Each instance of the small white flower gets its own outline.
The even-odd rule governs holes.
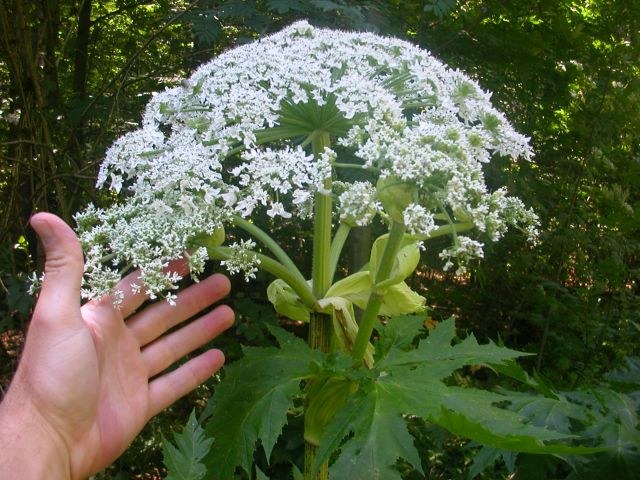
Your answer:
[[[174,306],[176,305],[177,295],[170,293],[168,293],[165,298],[167,302],[169,305]]]
[[[279,216],[283,218],[291,218],[291,213],[287,212],[284,208],[283,204],[280,202],[274,202],[271,204],[271,208],[267,210],[267,214],[271,217]]]

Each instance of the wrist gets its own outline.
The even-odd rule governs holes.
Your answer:
[[[0,478],[18,478],[26,480],[38,480],[44,478],[55,480],[64,480],[71,479],[71,472],[68,449],[62,438],[28,399],[14,398],[10,389],[0,405],[0,428],[2,432],[0,436]]]

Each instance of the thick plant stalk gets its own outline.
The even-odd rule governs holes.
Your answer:
[[[331,177],[324,179],[323,190],[316,193],[315,205],[313,249],[312,270],[312,291],[315,298],[322,299],[331,284],[332,277],[331,268],[331,236],[332,214]],[[329,315],[314,312],[311,317],[310,322],[308,343],[312,348],[327,352],[329,348],[331,333],[331,319]],[[314,156],[318,158],[330,144],[330,137],[328,133],[323,131],[315,131],[312,138],[312,149]]]
[[[313,245],[312,274],[312,291],[314,296],[319,299],[323,298],[331,283],[332,278],[330,263],[331,232],[332,216],[331,178],[326,178],[323,186],[324,192],[317,192],[315,200],[314,232]],[[326,352],[329,352],[332,325],[330,315],[314,312],[310,318],[308,343],[311,348]],[[317,446],[305,441],[305,457],[304,476],[305,480],[328,480],[328,462],[323,463],[315,476],[312,470],[315,461]],[[313,133],[312,142],[312,150],[314,155],[317,159],[330,144],[330,137],[328,133],[323,131],[318,131]]]
[[[313,250],[312,269],[312,289],[317,298],[322,298],[331,284],[329,259],[330,255],[331,237],[332,209],[332,199],[331,194],[332,182],[330,177],[324,180],[323,191],[316,192],[315,200]],[[314,133],[312,144],[312,150],[315,157],[317,158],[324,152],[325,148],[330,146],[330,138],[328,133],[323,131],[318,131]]]
[[[318,447],[305,441],[304,473],[304,480],[328,480],[329,477],[328,472],[328,462],[323,463],[314,475],[313,466],[315,461],[316,451]]]

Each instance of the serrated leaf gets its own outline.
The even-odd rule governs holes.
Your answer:
[[[640,435],[638,414],[639,406],[631,396],[602,387],[582,391],[565,393],[567,397],[585,407],[592,418],[586,425],[585,429],[581,432],[583,436],[600,438],[600,444],[610,448],[610,455],[622,458],[629,457],[622,462],[630,461],[636,462],[640,456]]]
[[[402,478],[399,471],[392,467],[400,457],[408,461],[418,470],[422,471],[419,456],[395,398],[392,392],[373,382],[352,395],[346,405],[334,418],[327,428],[316,457],[316,468],[330,456],[336,449],[341,448],[341,454],[330,468],[331,478],[341,478],[353,480],[398,480]],[[352,433],[354,435],[341,445],[342,441]]]
[[[436,379],[429,378],[428,366],[421,367],[403,372],[395,370],[390,374],[387,383],[396,392],[396,396],[404,405],[404,413],[417,415],[445,428],[456,435],[472,439],[495,448],[507,449],[537,453],[552,453],[543,442],[568,438],[567,435],[527,424],[524,417],[496,405],[509,401],[509,396],[478,389],[449,386]]]
[[[470,467],[467,473],[467,478],[470,480],[474,478],[487,468],[495,464],[501,454],[500,450],[489,447],[482,447],[474,456]]]
[[[508,415],[508,411],[495,407],[477,405],[473,405],[477,414],[483,414],[492,413],[487,419],[474,415],[475,418],[468,416],[469,412],[460,413],[444,407],[438,416],[431,418],[434,422],[455,434],[495,448],[512,450],[522,452],[540,454],[569,454],[592,453],[599,450],[587,448],[575,447],[564,444],[548,444],[543,441],[561,440],[568,439],[566,435],[558,434],[545,429],[525,424],[521,417]]]
[[[445,16],[451,11],[456,8],[457,4],[457,0],[428,0],[424,7],[424,11],[432,11],[437,17],[441,19]]]
[[[217,389],[212,399],[213,405],[211,417],[205,429],[208,434],[214,436],[216,441],[206,461],[213,478],[220,479],[232,478],[236,466],[240,466],[246,471],[250,471],[256,444],[260,440],[268,459],[286,421],[287,414],[293,407],[293,398],[300,394],[300,382],[310,376],[309,364],[322,362],[322,354],[309,348],[304,342],[293,335],[277,327],[269,326],[281,348],[245,348],[243,358],[226,368],[226,378]]]
[[[479,345],[472,335],[454,346],[455,326],[453,319],[442,322],[414,348],[415,336],[422,321],[418,316],[403,319],[393,319],[386,325],[379,326],[380,340],[377,362],[366,376],[354,377],[345,372],[344,376],[355,381],[355,391],[326,427],[317,452],[315,469],[338,451],[339,455],[331,467],[333,478],[366,479],[400,479],[401,475],[394,467],[400,457],[419,469],[419,459],[406,425],[404,417],[418,416],[455,434],[496,449],[538,454],[583,454],[601,452],[601,448],[574,447],[560,442],[575,438],[570,434],[532,424],[528,418],[504,407],[524,399],[516,395],[448,385],[440,381],[462,365],[481,363],[493,364],[512,359],[523,354],[493,344]],[[410,323],[414,330],[402,327],[402,320]]]
[[[402,316],[392,317],[383,324],[379,324],[376,329],[378,333],[379,337],[376,343],[376,361],[380,361],[383,358],[392,350],[409,350],[415,337],[416,337],[424,323],[424,317],[415,315]]]
[[[202,9],[197,9],[189,12],[185,15],[185,20],[191,21],[194,35],[200,42],[206,45],[211,45],[216,41],[222,32],[222,28],[216,16],[216,12],[212,10]]]
[[[556,398],[550,398],[511,392],[510,399],[511,404],[509,408],[526,418],[533,424],[539,426],[544,426],[563,433],[571,434],[571,419],[579,420],[584,422],[588,421],[588,413],[582,406],[568,401],[563,395]]]
[[[497,346],[493,343],[482,345],[478,344],[474,336],[470,335],[460,343],[452,346],[452,342],[455,336],[455,320],[451,318],[440,323],[430,332],[428,337],[420,342],[417,348],[408,352],[393,349],[389,351],[385,358],[381,360],[379,367],[383,368],[424,364],[428,364],[432,378],[444,378],[463,366],[480,364],[489,365],[502,363],[528,354]]]
[[[163,438],[163,451],[164,463],[168,470],[168,474],[165,480],[200,480],[206,475],[207,471],[205,465],[201,462],[210,450],[213,439],[206,437],[195,416],[195,412],[192,411],[182,433],[174,433],[174,439],[176,446],[167,440]]]

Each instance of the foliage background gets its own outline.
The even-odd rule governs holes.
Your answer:
[[[485,261],[470,275],[462,279],[441,273],[438,260],[425,251],[424,263],[412,286],[426,293],[436,321],[455,313],[459,324],[482,338],[501,338],[509,347],[537,353],[527,364],[560,388],[574,388],[594,382],[628,356],[637,355],[640,338],[640,65],[640,3],[609,0],[410,0],[308,0],[162,0],[156,3],[142,0],[1,0],[0,5],[0,274],[1,386],[7,387],[17,358],[32,304],[25,287],[26,274],[42,264],[42,251],[27,224],[33,211],[50,210],[70,221],[72,213],[88,202],[107,205],[113,198],[94,189],[95,172],[105,150],[115,138],[135,126],[152,92],[176,83],[200,63],[230,47],[259,37],[303,17],[318,25],[376,31],[409,39],[477,78],[520,131],[530,136],[537,156],[529,164],[516,166],[496,161],[487,169],[488,184],[505,185],[541,215],[543,230],[541,244],[531,249],[516,235],[488,248]],[[193,406],[200,406],[217,381],[213,380],[148,426],[144,434],[107,474],[107,478],[157,477],[162,468],[159,440],[176,424],[183,424]],[[277,320],[263,300],[266,277],[249,289],[236,288],[230,302],[240,314],[235,331],[220,341],[231,359],[239,355],[239,342],[261,345],[269,342],[263,325]],[[454,438],[438,443],[425,433],[418,436],[430,466],[428,478],[461,478],[469,459]],[[268,228],[278,229],[300,245],[309,234],[305,226],[283,227],[261,220]],[[360,264],[358,242],[368,242],[372,232],[361,231],[352,246],[351,263]],[[465,381],[494,383],[491,372],[469,372]],[[300,445],[283,445],[283,456],[295,457]],[[415,425],[416,432],[429,426]]]

